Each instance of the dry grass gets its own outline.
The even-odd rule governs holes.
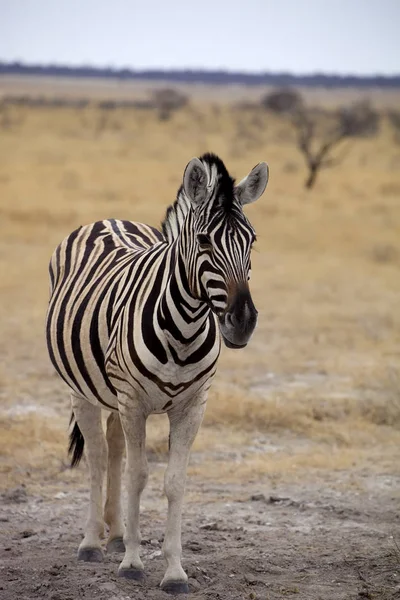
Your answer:
[[[370,395],[366,401],[357,401],[353,398],[342,398],[329,401],[306,392],[301,394],[297,391],[283,398],[279,396],[267,400],[258,396],[247,396],[243,394],[220,394],[217,398],[210,401],[210,409],[205,418],[205,424],[213,426],[228,426],[247,432],[255,431],[265,433],[286,430],[324,441],[347,445],[351,445],[355,442],[369,444],[372,432],[379,438],[379,426],[386,426],[400,430],[400,414],[398,398],[388,396],[386,390],[377,396]],[[388,433],[382,431],[382,441]]]
[[[0,266],[1,270],[0,345],[1,358],[0,379],[5,432],[0,445],[9,479],[16,482],[27,469],[63,468],[68,406],[66,389],[53,374],[44,348],[43,323],[48,294],[47,261],[57,243],[77,225],[108,217],[125,218],[157,225],[175,194],[187,161],[209,149],[221,155],[234,175],[241,179],[260,159],[269,161],[272,176],[266,195],[246,212],[257,228],[258,242],[253,261],[252,295],[260,312],[259,326],[250,346],[244,352],[223,351],[202,432],[196,442],[195,453],[205,454],[204,464],[192,466],[193,472],[223,473],[233,477],[252,477],[258,473],[299,472],[305,468],[349,468],[372,457],[377,468],[390,469],[390,454],[399,440],[400,406],[399,372],[400,208],[398,201],[400,153],[386,122],[379,138],[354,141],[351,152],[340,167],[323,172],[311,194],[303,190],[305,171],[288,125],[270,116],[235,110],[226,104],[217,108],[204,102],[189,106],[162,123],[152,111],[118,110],[100,126],[97,109],[74,110],[24,109],[12,128],[0,131]],[[213,451],[244,453],[256,435],[311,441],[308,450],[294,457],[282,449],[267,462],[260,454],[228,467],[223,461],[213,461]],[[156,456],[164,456],[167,448],[167,425],[156,418],[149,428],[148,446]]]

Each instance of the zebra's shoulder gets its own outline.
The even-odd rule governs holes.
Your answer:
[[[52,259],[57,258],[60,254],[64,254],[80,256],[83,252],[92,251],[98,248],[112,250],[123,247],[128,250],[142,250],[150,247],[157,243],[166,241],[162,233],[155,228],[145,224],[122,220],[112,219],[107,219],[78,227],[65,238],[54,251]]]
[[[123,220],[111,219],[103,221],[103,223],[106,231],[112,238],[115,245],[122,245],[132,249],[145,249],[159,242],[166,241],[163,235],[160,231],[153,227],[145,224]]]

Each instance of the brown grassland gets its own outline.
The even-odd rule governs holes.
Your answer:
[[[245,211],[256,228],[258,241],[253,254],[251,287],[260,322],[248,349],[238,352],[223,350],[202,429],[196,441],[189,471],[192,480],[271,487],[282,482],[312,482],[319,477],[331,478],[333,487],[363,490],[362,473],[378,478],[399,476],[400,412],[400,149],[385,118],[378,137],[354,140],[340,166],[323,171],[311,193],[303,189],[306,172],[289,123],[266,112],[238,110],[231,104],[193,100],[188,106],[162,121],[154,111],[118,109],[105,115],[91,105],[83,110],[13,107],[13,125],[0,129],[0,267],[1,271],[0,356],[2,489],[25,484],[31,493],[54,495],[66,484],[86,489],[84,469],[72,472],[65,468],[68,415],[68,391],[50,367],[45,348],[43,325],[48,295],[47,266],[51,253],[62,238],[79,225],[109,217],[137,220],[157,226],[174,198],[188,159],[210,150],[220,155],[233,175],[240,179],[261,159],[269,162],[270,180],[265,196]],[[159,417],[149,420],[148,448],[156,463],[165,461],[168,434],[165,419]],[[154,467],[154,476],[161,483],[162,470]],[[188,503],[196,502],[196,492],[188,492]]]

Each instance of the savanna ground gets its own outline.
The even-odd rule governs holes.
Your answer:
[[[236,108],[225,98],[208,103],[201,94],[165,121],[153,111],[118,109],[107,114],[90,105],[86,109],[13,107],[10,124],[0,129],[0,242],[1,288],[0,351],[2,487],[1,536],[3,540],[0,595],[8,600],[96,598],[100,600],[161,599],[167,596],[157,588],[164,569],[160,552],[166,509],[161,487],[167,456],[167,426],[162,416],[150,420],[147,441],[151,474],[142,505],[143,556],[148,577],[144,586],[115,577],[120,555],[107,556],[103,564],[78,564],[75,557],[84,524],[88,484],[85,466],[69,470],[66,453],[69,412],[68,391],[52,370],[44,346],[43,324],[48,295],[47,264],[55,245],[78,225],[108,217],[130,219],[158,225],[174,197],[189,158],[209,150],[218,153],[239,180],[261,159],[270,164],[270,182],[264,197],[246,210],[257,231],[258,241],[253,256],[252,294],[259,313],[259,325],[246,351],[223,351],[204,423],[192,452],[183,521],[183,552],[193,600],[272,600],[288,597],[310,600],[392,599],[400,597],[399,467],[400,421],[400,273],[400,149],[385,118],[378,136],[354,141],[341,165],[323,172],[311,193],[302,189],[306,173],[289,122],[265,112]],[[65,85],[64,93],[83,93]],[[379,95],[380,110],[385,104],[385,94]],[[10,92],[10,82],[1,90]]]

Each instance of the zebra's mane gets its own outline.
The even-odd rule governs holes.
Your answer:
[[[173,204],[168,207],[166,213],[164,220],[162,223],[162,232],[167,241],[170,242],[174,241],[178,236],[187,215],[191,208],[189,199],[186,195],[182,185],[178,192],[177,197]]]
[[[229,174],[222,160],[214,154],[210,153],[206,153],[199,158],[203,163],[208,173],[208,177],[214,189],[213,199],[217,197],[220,202],[218,207],[222,207],[227,214],[231,211],[234,201],[234,185],[235,181]],[[178,190],[177,197],[173,204],[168,207],[162,226],[162,232],[167,241],[171,242],[178,237],[186,216],[191,209],[191,203],[182,186]]]

